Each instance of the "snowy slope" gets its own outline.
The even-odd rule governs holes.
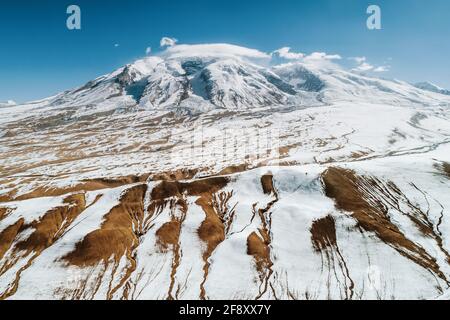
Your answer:
[[[374,78],[348,71],[335,65],[298,62],[273,65],[269,54],[228,44],[175,45],[156,56],[146,57],[76,88],[42,100],[0,107],[0,299],[333,299],[429,299],[448,296],[450,276],[450,197],[450,96],[415,87],[403,81]]]

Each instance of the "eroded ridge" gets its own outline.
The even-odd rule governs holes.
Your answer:
[[[447,276],[442,270],[435,257],[425,250],[421,244],[410,239],[391,218],[391,210],[396,210],[401,214],[407,217],[425,237],[430,237],[436,240],[444,255],[448,257],[448,253],[442,246],[440,235],[435,233],[436,228],[428,218],[428,215],[410,201],[392,181],[384,182],[377,178],[357,175],[354,171],[332,167],[323,172],[322,176],[325,192],[327,196],[334,199],[337,208],[349,212],[358,223],[357,227],[367,232],[374,232],[379,239],[393,248],[402,255],[440,278],[447,287],[449,284]]]
[[[103,266],[103,271],[98,273],[91,279],[85,279],[79,284],[77,289],[70,293],[70,298],[75,299],[82,299],[93,298],[106,278],[110,277],[107,293],[107,298],[111,299],[114,294],[123,284],[136,267],[136,262],[132,253],[137,246],[143,219],[143,214],[144,210],[143,205],[147,185],[143,184],[139,184],[125,190],[119,200],[119,204],[115,206],[105,215],[100,228],[87,234],[81,241],[75,244],[74,250],[70,252],[62,258],[68,265],[75,266],[81,268]],[[118,270],[123,257],[125,257],[127,262],[124,270]],[[112,284],[118,271],[120,271],[119,279],[116,285]]]
[[[272,224],[272,209],[273,207],[279,199],[278,194],[274,186],[273,178],[273,174],[266,174],[261,177],[261,184],[263,191],[263,193],[273,198],[265,207],[257,209],[256,204],[253,207],[253,217],[257,216],[260,220],[260,225],[257,230],[250,234],[247,239],[247,254],[253,256],[258,274],[259,274],[259,293],[256,297],[256,299],[260,299],[267,291],[270,286],[273,294],[276,297],[275,291],[270,281],[273,271],[272,267],[273,263],[271,255],[271,246],[273,235],[271,230]]]

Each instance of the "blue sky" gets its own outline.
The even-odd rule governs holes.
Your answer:
[[[226,42],[270,52],[281,47],[290,46],[292,50],[306,53],[322,51],[344,57],[365,56],[370,63],[376,65],[391,65],[390,71],[381,75],[413,82],[427,80],[450,89],[450,1],[446,0],[277,0],[172,0],[168,1],[136,0],[121,1],[79,0],[28,0],[2,0],[0,4],[0,101],[11,99],[22,102],[45,97],[76,86],[143,56],[148,45],[158,51],[160,37],[166,36],[175,37],[182,43],[207,43]],[[370,3],[380,5],[382,12],[382,30],[369,31],[366,27],[366,9]],[[66,28],[66,7],[71,4],[80,5],[82,12],[82,30],[70,31]]]

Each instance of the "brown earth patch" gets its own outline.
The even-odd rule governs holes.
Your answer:
[[[446,176],[450,178],[450,163],[446,162],[443,162],[442,165],[443,172],[444,172]]]
[[[293,144],[280,147],[279,148],[278,150],[281,157],[285,157],[289,155],[290,151],[295,148],[301,147],[304,144],[300,142],[299,143],[295,143]]]
[[[147,175],[143,175],[139,176],[135,175],[124,176],[124,177],[113,178],[107,179],[109,178],[98,178],[86,180],[83,180],[87,182],[97,183],[105,187],[106,188],[113,188],[118,187],[124,185],[137,183],[146,181],[148,177],[148,173]]]
[[[219,172],[218,175],[229,175],[231,174],[243,172],[249,169],[249,164],[243,164],[239,165],[234,165],[226,167]]]
[[[357,152],[352,152],[350,156],[353,159],[359,159],[363,157],[368,155],[369,153],[370,152],[359,151],[355,151]]]
[[[179,169],[181,170],[170,171],[154,174],[151,175],[151,179],[155,181],[163,180],[164,181],[169,181],[184,180],[191,179],[201,170],[195,169]]]
[[[337,245],[336,236],[336,229],[335,222],[333,217],[328,215],[324,218],[319,219],[314,221],[310,229],[311,234],[311,238],[313,246],[316,252],[319,252],[327,248],[333,247]]]
[[[8,209],[3,207],[0,207],[0,221],[6,216]]]
[[[174,246],[179,242],[179,238],[181,229],[181,225],[179,221],[173,220],[169,222],[167,222],[164,224],[157,230],[156,235],[158,239],[158,243],[163,250],[164,251],[166,251],[169,247],[170,246]]]
[[[264,194],[276,194],[276,192],[273,183],[273,175],[271,174],[268,174],[261,176],[261,183],[263,190]]]
[[[260,237],[256,232],[252,232],[247,239],[247,254],[253,256],[254,260],[255,259],[257,270],[260,274],[263,274],[265,269],[269,268],[272,263],[270,259],[270,250],[269,246],[270,242],[269,238],[267,234],[263,229],[259,229]]]
[[[201,240],[207,243],[207,249],[204,253],[205,258],[210,256],[212,252],[225,238],[225,229],[224,225],[222,221],[213,208],[212,199],[211,195],[207,194],[209,195],[204,195],[197,200],[196,203],[198,205],[202,208],[206,215],[205,219],[200,226],[198,230],[198,234]]]
[[[170,181],[162,181],[161,183],[154,187],[151,193],[152,200],[161,200],[166,199],[172,197],[180,197],[185,193],[189,196],[199,196],[206,193],[211,194],[221,189],[227,185],[229,179],[225,177],[213,177],[209,178],[201,179],[188,182]]]
[[[35,198],[44,197],[59,196],[71,193],[85,191],[93,191],[112,188],[118,187],[124,185],[142,182],[145,182],[148,177],[148,174],[140,176],[132,175],[113,179],[99,178],[94,179],[84,180],[80,183],[73,186],[63,188],[45,187],[39,187],[28,193],[15,197],[14,193],[11,194],[2,198],[0,196],[0,202],[25,200]]]
[[[0,195],[0,203],[5,202],[9,202],[14,200],[14,197],[17,192],[16,190],[13,190],[9,192],[4,194]]]
[[[12,225],[9,226],[0,233],[0,260],[2,259],[4,255],[9,249],[13,243],[17,235],[20,231],[24,223],[24,219],[22,218],[21,218]]]

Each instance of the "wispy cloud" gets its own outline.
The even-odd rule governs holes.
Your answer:
[[[170,47],[176,45],[176,43],[179,41],[176,38],[164,37],[160,39],[160,46],[163,47]]]
[[[281,48],[276,50],[271,53],[271,55],[279,56],[280,57],[289,60],[297,60],[302,59],[305,55],[302,53],[298,53],[292,52],[290,47],[283,47]]]
[[[359,65],[365,62],[366,62],[366,57],[364,56],[360,57],[351,57],[347,59],[355,61],[358,65]]]
[[[146,55],[150,55],[151,51],[152,53],[152,48],[151,47],[147,47],[145,51]]]
[[[340,55],[336,54],[328,54],[324,52],[314,52],[309,55],[305,56],[304,60],[307,61],[327,60],[329,61],[334,60],[339,60],[343,58]]]
[[[343,58],[337,54],[330,54],[323,52],[313,52],[309,54],[305,54],[300,52],[293,52],[290,47],[283,47],[274,51],[269,55],[273,58],[279,58],[291,61],[296,61],[307,64],[306,65],[320,67],[318,66],[327,67],[338,67],[338,65],[334,63],[334,60],[339,60]]]
[[[352,68],[351,70],[355,72],[377,72],[375,73],[385,72],[389,71],[390,67],[390,66],[386,65],[380,66],[375,66],[367,62],[367,58],[364,56],[360,56],[362,57],[350,57],[349,60],[353,60],[356,64],[356,67]]]
[[[192,45],[182,44],[177,45],[166,48],[160,55],[173,58],[188,57],[204,57],[213,56],[243,58],[260,62],[270,60],[271,56],[261,51],[229,44],[218,43],[216,44],[196,44]]]
[[[372,71],[377,72],[385,72],[389,71],[390,67],[391,66],[381,66],[374,68],[374,70]]]

